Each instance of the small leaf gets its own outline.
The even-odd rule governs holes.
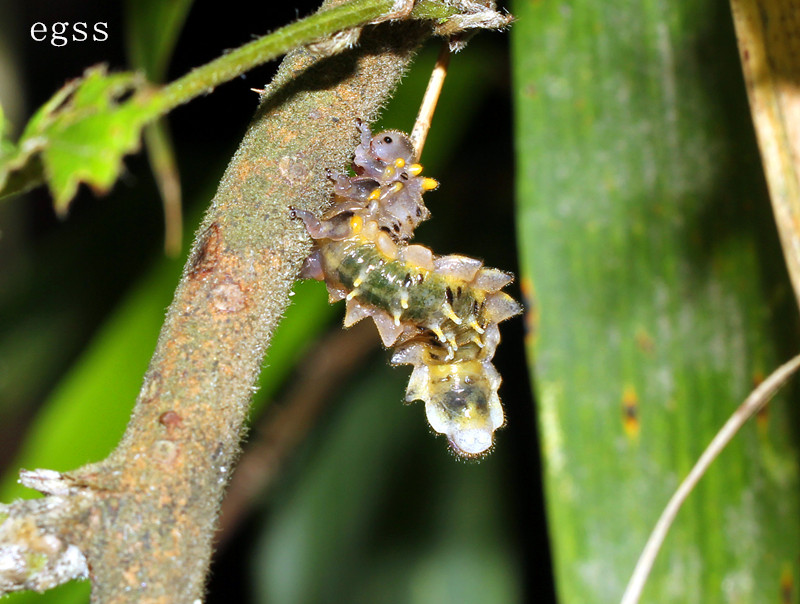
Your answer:
[[[42,172],[52,193],[57,213],[64,214],[80,183],[84,182],[100,192],[106,192],[118,177],[122,164],[122,156],[138,149],[142,127],[154,114],[143,102],[144,81],[137,74],[129,73],[107,74],[104,65],[88,68],[82,78],[71,81],[60,90],[33,116],[20,140],[16,156],[0,156],[4,160],[0,166],[0,196],[25,190],[41,181]],[[123,103],[123,97],[130,97]]]

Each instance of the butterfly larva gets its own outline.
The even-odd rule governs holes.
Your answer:
[[[407,244],[418,224],[430,216],[421,195],[439,185],[435,180],[421,176],[422,167],[414,161],[414,150],[406,134],[392,130],[372,136],[368,127],[360,124],[361,140],[354,154],[355,177],[339,175],[334,179],[335,203],[320,219],[305,210],[292,210],[294,216],[301,218],[317,246],[304,266],[304,275],[325,281],[332,301],[346,299],[345,327],[371,316],[386,347],[395,346],[392,364],[410,364],[414,367],[406,393],[406,401],[424,400],[429,423],[436,432],[445,434],[456,453],[468,457],[482,454],[492,446],[494,431],[505,422],[498,392],[501,379],[491,362],[500,339],[498,323],[522,311],[518,303],[500,290],[514,278],[508,273],[483,266],[481,261],[458,255],[437,256],[426,246]]]

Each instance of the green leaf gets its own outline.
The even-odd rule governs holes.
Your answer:
[[[598,3],[582,0],[574,3],[516,2],[512,34],[516,84],[519,234],[524,287],[534,295],[538,318],[529,345],[543,444],[548,515],[559,601],[585,603],[618,601],[647,537],[673,490],[715,433],[761,378],[796,350],[796,309],[791,306],[754,143],[727,8],[712,1]],[[781,591],[781,576],[800,577],[800,512],[796,415],[785,398],[775,400],[757,422],[748,424],[710,470],[681,511],[656,563],[643,602],[773,601]]]
[[[21,150],[10,140],[5,137],[6,125],[5,116],[0,106],[0,197],[15,193],[23,192],[41,183],[41,164],[28,163],[29,159],[35,154],[36,149]]]
[[[32,591],[12,593],[4,596],[3,600],[3,604],[85,604],[90,601],[91,584],[87,579],[82,581],[72,581],[42,593],[37,593]]]
[[[7,157],[0,168],[0,193],[4,195],[26,189],[38,182],[40,166],[54,199],[56,211],[63,216],[82,181],[101,192],[107,191],[115,182],[121,168],[123,155],[138,149],[142,126],[153,117],[153,110],[135,100],[145,93],[141,76],[129,73],[107,74],[104,66],[96,66],[86,70],[82,78],[71,81],[55,94],[30,120],[19,142],[17,157]],[[26,173],[27,181],[10,189],[8,180],[13,173]],[[122,104],[121,98],[134,95]]]
[[[140,77],[130,73],[108,74],[103,66],[88,69],[81,80],[71,84],[72,90],[56,107],[46,107],[34,117],[22,137],[19,145],[24,146],[30,141],[35,144],[44,139],[41,149],[44,168],[57,212],[64,214],[81,181],[103,192],[107,191],[115,181],[121,168],[122,156],[138,149],[142,126],[152,117],[151,112],[134,102],[120,103],[122,97],[142,90],[143,82]]]

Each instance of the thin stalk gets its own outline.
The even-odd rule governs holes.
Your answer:
[[[660,549],[669,530],[683,503],[705,473],[710,465],[718,456],[744,424],[771,399],[786,382],[800,367],[800,354],[778,368],[754,390],[733,414],[719,431],[695,464],[690,472],[675,492],[667,504],[653,530],[644,548],[622,598],[621,604],[634,604],[638,603],[645,584]]]
[[[432,120],[443,86],[450,60],[450,48],[446,42],[442,47],[425,92],[410,138],[415,150],[415,157],[420,160],[426,139],[431,126]]]
[[[340,31],[360,26],[379,19],[391,10],[394,0],[353,0],[331,9],[322,11],[279,29],[217,58],[209,63],[193,70],[166,86],[149,99],[154,112],[160,114],[165,113],[203,94],[209,93],[217,86],[231,80],[260,65],[281,56],[293,48],[306,45]],[[409,18],[416,19],[442,20],[460,13],[460,7],[433,0],[419,0]]]

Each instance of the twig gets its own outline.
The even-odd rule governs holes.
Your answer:
[[[181,185],[178,170],[172,150],[168,128],[165,120],[160,120],[147,125],[142,132],[147,143],[146,148],[154,177],[162,199],[165,232],[164,241],[164,250],[167,256],[177,257],[182,250],[183,232],[182,205]]]
[[[800,366],[800,354],[777,369],[755,389],[732,415],[720,430],[702,454],[690,472],[670,499],[655,526],[642,552],[622,598],[621,604],[634,604],[638,602],[656,557],[670,527],[683,503],[704,474],[710,465],[749,418],[764,406],[796,371]]]
[[[433,115],[439,99],[449,64],[450,56],[449,44],[445,43],[442,47],[429,81],[411,134],[410,139],[414,147],[416,157],[419,162],[432,121]]]
[[[329,37],[338,33],[350,31],[371,21],[375,22],[394,9],[395,0],[350,0],[325,8],[312,16],[284,27],[270,35],[258,39],[232,51],[205,65],[194,70],[163,88],[150,101],[157,113],[162,114],[202,94],[211,92],[216,86],[235,78],[255,67],[280,56],[299,45],[324,42]],[[417,0],[408,18],[437,21],[436,32],[442,35],[455,35],[471,28],[496,29],[507,26],[511,19],[482,4],[469,0]],[[319,47],[341,50],[350,46],[357,35],[347,35],[348,44]]]

